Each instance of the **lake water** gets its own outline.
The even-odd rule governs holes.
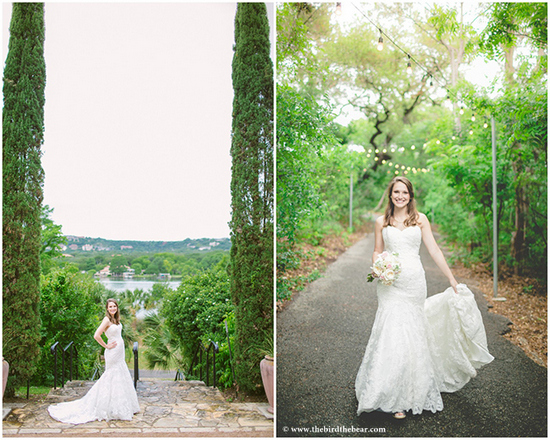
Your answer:
[[[107,289],[118,292],[123,292],[127,290],[133,291],[136,289],[140,289],[144,291],[150,291],[155,283],[160,281],[141,280],[125,279],[119,280],[107,278],[99,279],[99,280]],[[136,314],[136,318],[143,319],[147,313],[157,311],[154,309],[147,311],[143,309],[139,309]],[[175,290],[180,285],[180,281],[164,281],[161,283],[167,284],[171,289]]]
[[[107,289],[112,290],[118,292],[122,292],[126,290],[134,291],[136,289],[140,289],[144,291],[150,291],[155,283],[157,283],[160,281],[126,279],[120,280],[115,280],[110,278],[98,279]],[[167,284],[170,288],[175,290],[180,285],[180,281],[163,281],[162,284]]]

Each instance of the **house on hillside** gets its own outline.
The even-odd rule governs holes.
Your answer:
[[[95,274],[100,277],[107,277],[111,275],[110,270],[110,266],[106,266],[106,267],[99,271],[99,272]]]
[[[123,272],[123,278],[126,279],[132,279],[135,274],[135,269],[129,268],[127,265],[127,271]]]

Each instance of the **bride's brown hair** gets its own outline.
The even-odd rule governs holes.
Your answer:
[[[111,322],[114,324],[118,325],[120,322],[120,310],[117,302],[115,299],[109,298],[106,303],[106,316],[109,320]],[[117,310],[114,316],[109,313],[108,309],[109,303],[113,303],[117,306]]]
[[[394,210],[395,206],[391,198],[394,185],[399,182],[405,184],[409,193],[410,199],[407,208],[408,217],[404,222],[404,227],[414,226],[418,224],[418,219],[419,215],[416,207],[416,203],[414,197],[414,190],[411,182],[406,177],[400,176],[396,176],[391,181],[387,189],[388,201],[384,216],[384,221],[383,228],[391,224],[391,219],[394,214]]]

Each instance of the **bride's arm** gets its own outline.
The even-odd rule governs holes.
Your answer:
[[[382,233],[383,225],[383,221],[384,219],[382,215],[376,219],[375,224],[375,245],[372,259],[373,265],[379,255],[384,251],[384,242]]]
[[[94,335],[94,339],[103,347],[107,349],[111,349],[115,347],[116,345],[116,341],[114,341],[108,344],[106,344],[101,336],[103,332],[107,329],[110,323],[109,319],[105,316],[102,322],[96,331]]]
[[[458,284],[451,271],[441,250],[437,244],[433,235],[428,218],[424,214],[420,213],[419,216],[419,220],[421,224],[422,234],[423,241],[429,253],[434,261],[443,273],[448,279],[455,292],[457,293],[457,284]]]

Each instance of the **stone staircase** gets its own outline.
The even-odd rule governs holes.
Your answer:
[[[206,386],[202,381],[179,381],[156,379],[143,379],[138,382],[137,391],[141,411],[133,417],[132,421],[97,421],[79,425],[72,425],[60,423],[52,419],[46,410],[50,404],[77,399],[83,396],[95,382],[88,381],[69,381],[64,388],[52,389],[44,401],[30,403],[21,408],[14,408],[3,422],[3,436],[27,436],[31,435],[68,436],[186,436],[250,436],[273,437],[273,415],[267,412],[268,403],[239,403],[227,402],[219,390]]]

